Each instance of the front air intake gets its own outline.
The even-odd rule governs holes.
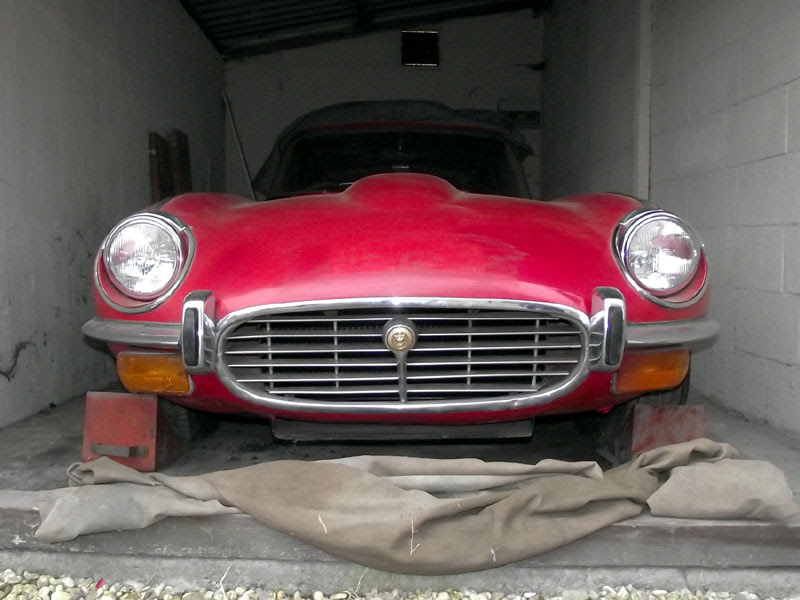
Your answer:
[[[555,310],[502,310],[495,308],[408,306],[362,306],[293,310],[249,315],[241,322],[226,326],[220,343],[222,363],[236,387],[247,391],[250,396],[298,401],[385,403],[401,403],[401,377],[405,377],[406,403],[465,401],[536,394],[560,387],[579,375],[585,360],[585,330],[580,322]],[[397,357],[386,345],[383,332],[385,325],[394,318],[412,322],[419,336],[406,356],[406,368],[400,370]]]

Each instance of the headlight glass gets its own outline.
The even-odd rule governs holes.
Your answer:
[[[622,254],[625,267],[636,282],[646,290],[658,296],[667,296],[678,292],[690,282],[696,273],[701,260],[701,242],[693,231],[677,217],[664,213],[657,213],[644,216],[630,225],[624,236]]]
[[[169,288],[177,278],[183,262],[183,254],[181,242],[175,230],[168,222],[153,215],[136,215],[120,223],[109,235],[104,245],[103,258],[108,274],[115,285],[125,294],[135,299],[147,301],[155,299]]]

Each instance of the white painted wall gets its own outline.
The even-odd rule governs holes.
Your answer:
[[[211,165],[211,179],[217,189],[222,189],[223,163],[222,61],[176,0],[73,0],[66,2],[43,0],[3,0],[0,4],[0,373],[0,428],[46,407],[114,379],[108,357],[89,346],[80,333],[80,325],[92,315],[89,274],[92,254],[109,228],[121,217],[150,203],[146,132],[180,128],[189,135],[193,173],[196,186],[202,185],[206,163]]]
[[[710,258],[713,290],[711,311],[723,329],[714,349],[698,354],[692,382],[703,392],[740,411],[781,428],[800,433],[800,41],[800,4],[795,0],[761,0],[686,2],[655,0],[653,16],[651,199],[685,216],[700,229]]]
[[[441,67],[435,68],[401,66],[399,30],[382,32],[355,39],[335,41],[307,48],[290,50],[228,64],[226,68],[226,89],[231,99],[247,159],[254,174],[266,158],[278,133],[294,119],[311,110],[339,102],[366,100],[419,99],[439,101],[456,108],[475,108],[496,109],[500,99],[517,100],[538,110],[540,97],[540,74],[529,67],[541,60],[542,21],[525,11],[447,21],[432,28],[440,31]],[[246,181],[230,129],[226,141],[226,168],[228,189],[234,193],[247,194]],[[539,166],[538,157],[527,161],[526,168],[533,193],[538,196]],[[539,146],[539,131],[526,131],[535,149]]]
[[[610,191],[642,196],[646,191],[648,91],[649,40],[641,38],[641,34],[649,35],[649,4],[638,0],[557,0],[544,15],[544,54],[546,63],[542,86],[542,191],[545,199],[572,193]],[[639,136],[644,131],[644,144]]]

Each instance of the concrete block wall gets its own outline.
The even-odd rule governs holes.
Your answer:
[[[716,0],[692,1],[654,0],[652,22],[651,200],[682,215],[699,228],[709,255],[713,288],[711,312],[723,327],[716,347],[696,355],[692,383],[702,392],[747,415],[794,432],[800,432],[800,44],[796,33],[800,28],[800,4],[794,0]]]
[[[73,0],[67,3],[44,0],[5,0],[0,3],[0,428],[50,405],[112,381],[114,376],[110,358],[83,338],[79,328],[91,315],[90,271],[92,255],[107,231],[122,217],[150,203],[147,132],[180,128],[189,135],[195,189],[203,188],[208,166],[213,189],[223,188],[224,118],[221,100],[223,80],[222,61],[176,0]]]
[[[639,127],[647,125],[648,97],[639,93],[647,85],[641,86],[640,59],[649,65],[649,56],[640,53],[640,3],[636,0],[558,0],[545,12],[544,39],[545,66],[542,87],[542,192],[546,199],[574,193],[612,191],[641,196],[646,187],[647,134],[640,142]],[[639,167],[641,160],[645,161],[644,178]]]
[[[226,90],[232,102],[246,157],[254,175],[267,156],[279,132],[294,119],[316,108],[347,101],[414,99],[439,101],[456,108],[498,109],[498,100],[507,100],[518,106],[540,109],[540,73],[530,68],[542,60],[542,18],[534,18],[531,9],[493,15],[450,20],[430,27],[440,32],[440,67],[405,67],[401,65],[399,29],[346,40],[333,41],[315,46],[279,52],[238,62],[230,62],[226,67]],[[229,129],[226,142],[227,184],[230,192],[247,195],[247,187],[235,142]],[[540,131],[524,130],[537,155],[524,164],[533,195],[539,196],[539,159]]]

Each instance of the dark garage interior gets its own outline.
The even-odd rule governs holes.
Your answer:
[[[268,2],[253,0],[78,0],[6,0],[0,3],[0,336],[0,444],[7,462],[0,474],[3,568],[147,581],[154,571],[190,586],[271,580],[271,589],[351,591],[351,599],[371,589],[464,589],[496,591],[499,598],[541,585],[561,590],[631,583],[639,588],[748,590],[767,596],[793,596],[800,587],[800,521],[797,516],[778,522],[712,521],[642,516],[621,522],[555,551],[487,571],[454,576],[392,575],[331,556],[242,515],[168,519],[140,531],[101,533],[50,546],[33,538],[38,519],[35,490],[67,486],[66,468],[80,459],[86,391],[118,389],[114,359],[101,343],[81,335],[81,326],[94,315],[92,261],[106,234],[123,218],[154,203],[152,133],[167,139],[177,130],[189,141],[183,190],[250,196],[246,167],[254,176],[285,126],[310,111],[341,102],[424,99],[457,108],[499,111],[514,122],[533,152],[522,165],[533,198],[550,199],[610,191],[654,203],[693,224],[704,243],[712,289],[708,312],[720,325],[715,344],[692,353],[690,406],[708,406],[708,437],[737,447],[743,458],[770,461],[783,471],[796,497],[800,487],[800,251],[800,213],[796,189],[800,143],[800,46],[796,40],[800,4],[792,1],[552,0],[433,1],[387,0]],[[541,419],[528,443],[273,445],[265,422],[234,416],[171,464],[168,475],[193,475],[280,459],[317,460],[362,454],[419,455],[531,463],[548,458],[608,461],[567,417]]]

